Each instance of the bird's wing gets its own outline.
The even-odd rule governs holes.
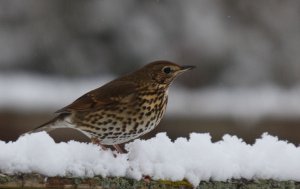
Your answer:
[[[89,110],[101,108],[106,106],[107,105],[122,103],[126,104],[131,102],[136,98],[137,94],[137,84],[133,82],[127,81],[121,81],[115,80],[101,87],[91,91],[85,94],[79,98],[69,105],[57,111],[56,113],[59,113],[70,112],[74,110],[79,111],[87,111]]]

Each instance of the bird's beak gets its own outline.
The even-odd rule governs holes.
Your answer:
[[[196,68],[196,66],[191,66],[187,65],[185,66],[181,66],[181,68],[180,72],[183,72]]]

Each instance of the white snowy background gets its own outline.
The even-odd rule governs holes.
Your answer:
[[[41,132],[20,137],[17,141],[6,143],[0,140],[0,172],[8,174],[23,173],[39,173],[48,176],[59,176],[92,177],[96,175],[106,176],[127,177],[140,180],[144,176],[149,176],[153,179],[166,179],[174,181],[178,181],[186,179],[196,187],[200,181],[216,180],[214,181],[225,181],[229,179],[267,179],[300,181],[300,148],[286,141],[279,140],[278,138],[264,133],[261,138],[257,139],[253,145],[246,144],[243,140],[235,136],[225,135],[220,141],[212,142],[210,134],[191,133],[189,138],[179,138],[172,142],[166,133],[159,133],[155,137],[148,140],[136,140],[126,145],[128,153],[124,154],[119,154],[110,150],[104,151],[99,148],[99,146],[89,143],[82,143],[74,141],[57,143],[45,132]]]
[[[289,89],[285,89],[274,85],[266,85],[251,87],[233,87],[233,88],[213,86],[205,88],[191,90],[187,90],[177,85],[175,80],[175,86],[171,86],[169,94],[169,100],[167,116],[183,116],[200,118],[230,118],[247,121],[259,120],[264,117],[287,119],[300,117],[300,85]],[[0,96],[0,109],[7,109],[19,112],[33,112],[44,111],[53,112],[70,103],[83,94],[104,84],[115,77],[111,76],[83,79],[66,79],[50,77],[45,77],[32,74],[18,74],[12,75],[2,74],[0,77],[0,86],[5,86],[5,90],[1,91]]]

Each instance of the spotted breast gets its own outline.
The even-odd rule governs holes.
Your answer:
[[[165,88],[157,87],[156,89],[150,90],[138,90],[141,91],[138,95],[138,100],[134,101],[136,103],[128,104],[119,104],[110,106],[106,106],[105,109],[100,109],[94,112],[83,112],[75,114],[72,117],[73,122],[76,122],[78,126],[77,128],[88,136],[92,138],[98,138],[103,145],[112,145],[117,144],[124,143],[143,135],[151,131],[158,125],[162,118],[166,109],[168,98],[168,94]]]

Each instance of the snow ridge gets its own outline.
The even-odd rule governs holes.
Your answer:
[[[20,137],[17,141],[5,143],[4,141],[0,141],[0,172],[9,174],[20,173],[29,173],[34,172],[49,176],[67,176],[90,177],[95,175],[108,176],[123,176],[137,179],[141,179],[143,175],[147,175],[155,179],[166,179],[174,181],[186,179],[196,186],[203,180],[208,180],[225,181],[229,179],[237,179],[241,178],[250,179],[262,179],[291,180],[300,181],[300,148],[286,141],[279,140],[278,138],[264,133],[253,145],[246,144],[243,140],[235,136],[225,135],[221,141],[216,142],[212,142],[210,134],[191,133],[189,139],[185,138],[179,138],[173,141],[164,133],[160,133],[155,137],[148,140],[142,140],[138,139],[126,145],[127,154],[116,154],[108,149],[107,151],[99,150],[98,146],[91,144],[73,141],[57,143],[45,132],[41,132]]]

